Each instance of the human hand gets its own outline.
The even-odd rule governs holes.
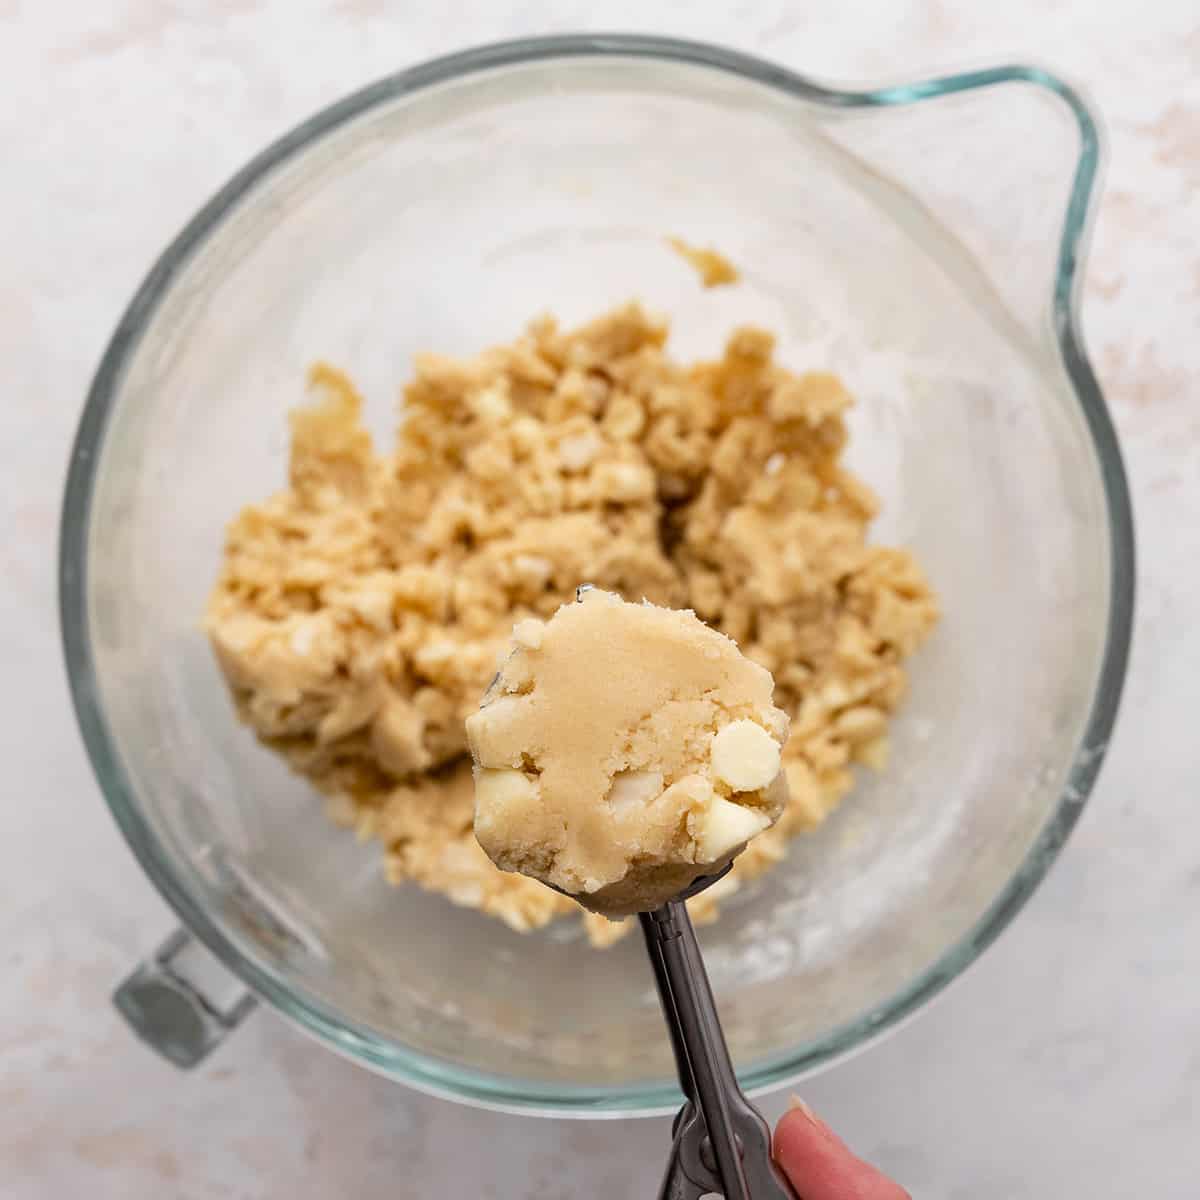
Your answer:
[[[792,1109],[781,1118],[775,1130],[773,1155],[801,1200],[911,1200],[909,1193],[869,1164],[857,1158],[839,1137],[803,1103],[795,1100]]]

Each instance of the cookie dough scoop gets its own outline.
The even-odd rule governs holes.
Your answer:
[[[732,640],[704,625],[694,614],[628,602],[586,585],[547,622],[524,620],[514,628],[514,647],[467,728],[476,781],[475,832],[480,845],[500,868],[532,876],[610,919],[638,914],[686,1100],[675,1121],[671,1154],[660,1192],[661,1200],[692,1200],[711,1192],[738,1200],[796,1200],[772,1160],[769,1126],[739,1088],[685,901],[724,875],[745,843],[779,819],[788,796],[779,756],[788,732],[787,716],[772,704],[773,681],[767,670],[745,658]]]
[[[718,874],[747,842],[778,820],[788,797],[780,756],[788,731],[788,716],[771,702],[774,685],[770,672],[743,656],[734,641],[704,625],[693,613],[634,603],[594,588],[582,588],[577,602],[563,605],[549,621],[523,620],[514,629],[514,646],[477,711],[465,721],[475,772],[475,836],[499,868],[531,876],[575,898],[590,910],[614,919],[657,908],[701,878]]]

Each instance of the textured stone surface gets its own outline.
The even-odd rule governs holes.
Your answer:
[[[85,385],[120,310],[151,259],[206,196],[268,139],[362,82],[435,53],[513,34],[585,28],[673,31],[761,52],[822,77],[867,81],[1014,57],[1040,60],[1085,83],[1108,120],[1111,153],[1086,294],[1085,327],[1125,445],[1138,510],[1142,573],[1138,637],[1122,722],[1100,784],[1066,854],[1016,924],[942,1001],[883,1045],[805,1085],[804,1096],[859,1149],[928,1200],[1017,1200],[1024,1197],[1179,1198],[1195,1194],[1200,1090],[1200,1012],[1195,983],[1200,920],[1195,732],[1200,631],[1200,395],[1200,27],[1188,0],[1139,6],[1019,1],[988,7],[915,2],[844,6],[778,0],[683,6],[627,2],[402,5],[373,0],[239,0],[218,4],[0,2],[0,65],[7,100],[0,112],[0,365],[7,392],[0,419],[5,461],[0,549],[0,650],[9,702],[0,737],[9,782],[1,809],[0,1188],[6,1198],[293,1200],[451,1195],[564,1199],[652,1194],[666,1146],[667,1123],[551,1124],[481,1113],[422,1098],[364,1073],[260,1013],[203,1069],[183,1077],[134,1042],[107,1003],[111,984],[170,927],[170,916],[127,852],[99,800],[68,708],[55,620],[53,553],[62,471]]]

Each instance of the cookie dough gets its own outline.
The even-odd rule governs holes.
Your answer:
[[[593,911],[615,917],[659,907],[699,877],[721,870],[747,842],[779,819],[787,797],[780,753],[788,733],[788,716],[772,704],[773,679],[763,668],[742,656],[734,642],[703,624],[694,614],[626,601],[610,593],[590,588],[544,623],[527,618],[515,628],[513,650],[466,729],[475,765],[475,834],[495,865],[554,885]]]
[[[509,645],[514,622],[549,618],[584,580],[630,599],[693,610],[776,678],[775,702],[792,720],[782,757],[790,796],[780,820],[738,855],[730,875],[691,902],[696,920],[711,919],[721,898],[784,857],[789,836],[818,824],[852,785],[852,764],[884,765],[888,719],[906,690],[905,662],[935,623],[937,603],[911,554],[866,540],[877,501],[841,463],[850,395],[836,377],[818,370],[795,374],[774,362],[772,337],[762,329],[738,328],[718,359],[682,365],[666,353],[667,325],[630,303],[572,331],[541,318],[516,340],[467,360],[419,355],[393,448],[377,449],[360,421],[361,401],[347,375],[325,364],[311,371],[312,403],[293,413],[288,485],[233,520],[206,616],[207,631],[242,718],[259,737],[324,792],[335,817],[383,843],[389,878],[436,889],[524,929],[536,928],[577,906],[524,876],[497,871],[471,836],[465,720],[476,708]],[[601,944],[619,935],[620,926],[585,913],[589,937]]]

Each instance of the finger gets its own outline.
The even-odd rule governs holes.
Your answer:
[[[869,1164],[856,1157],[842,1141],[806,1106],[798,1104],[780,1120],[776,1129],[773,1154],[801,1200],[912,1200],[905,1190]]]

